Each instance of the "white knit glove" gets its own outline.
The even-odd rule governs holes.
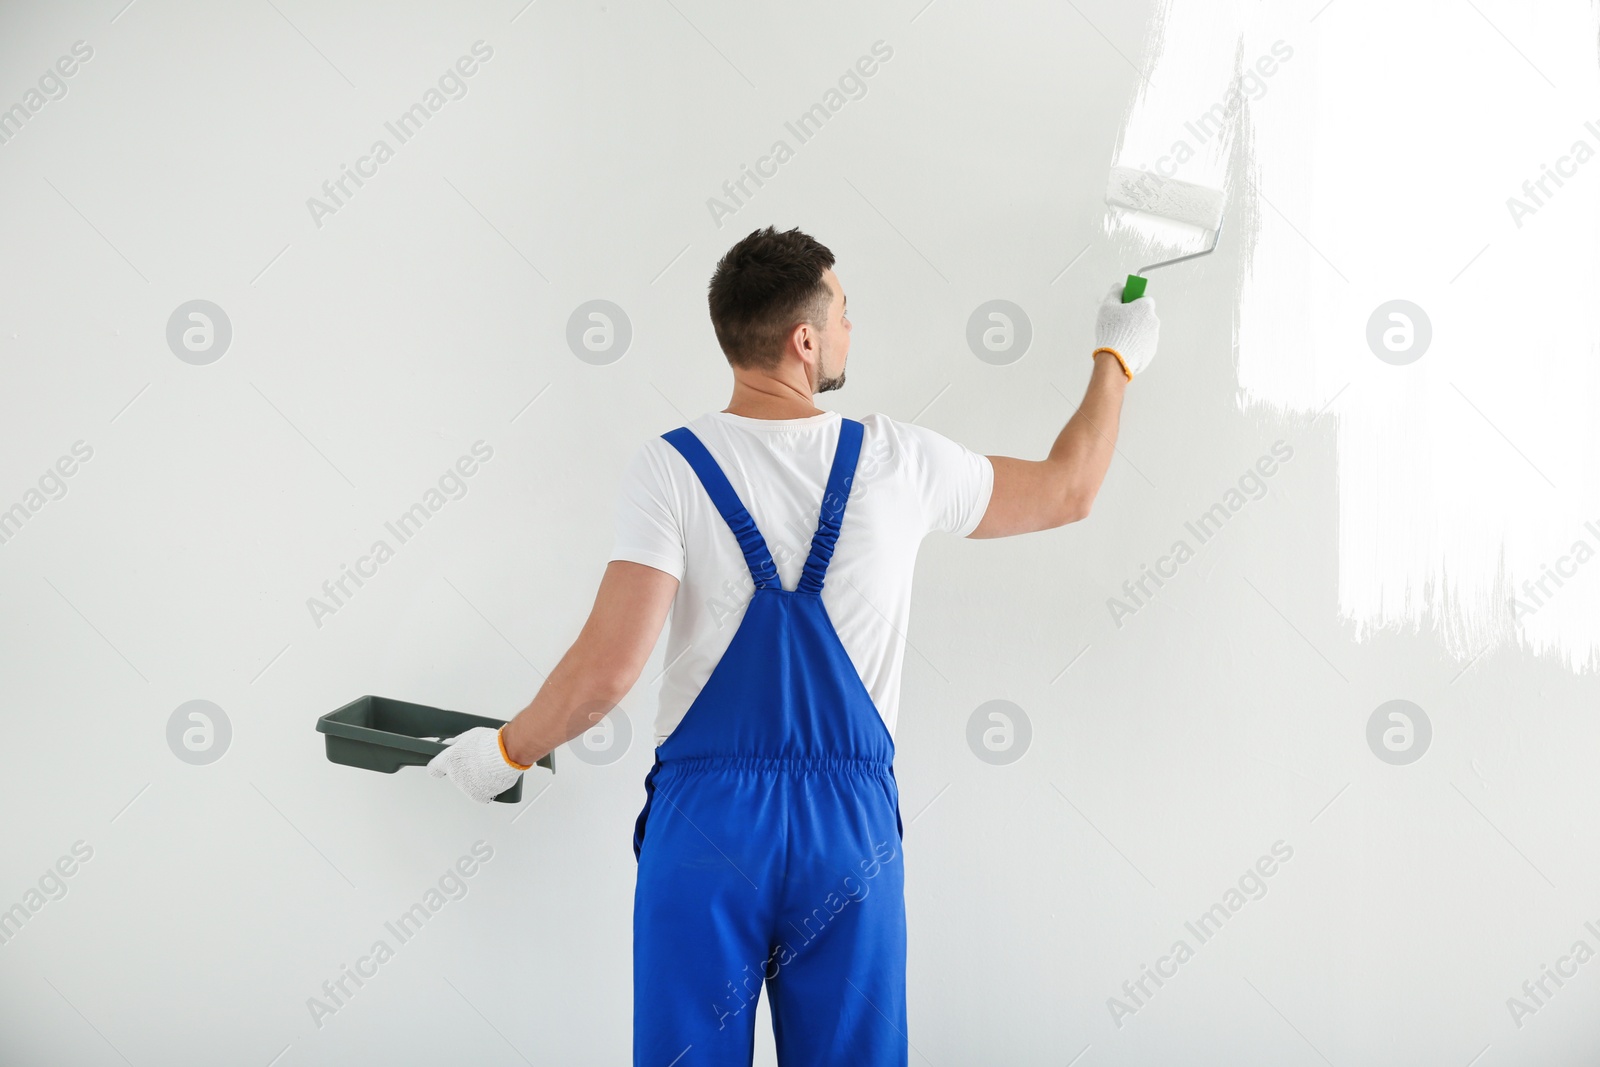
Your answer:
[[[1122,303],[1123,282],[1116,282],[1100,305],[1096,326],[1096,352],[1109,351],[1117,358],[1128,380],[1143,371],[1154,358],[1158,340],[1160,324],[1152,297],[1144,296],[1127,304]]]
[[[496,796],[512,787],[526,768],[512,763],[503,750],[498,728],[478,727],[464,732],[426,765],[430,775],[437,778],[447,777],[469,797],[480,803],[489,803]]]

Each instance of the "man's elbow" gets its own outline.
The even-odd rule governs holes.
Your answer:
[[[1059,512],[1060,519],[1057,525],[1066,525],[1084,520],[1090,515],[1093,503],[1093,496],[1088,494],[1068,495],[1063,502]]]
[[[569,684],[588,699],[613,704],[620,702],[634,687],[642,673],[642,664],[621,661],[612,649],[597,648],[574,646],[572,660],[567,666]]]
[[[611,665],[597,666],[590,676],[588,689],[609,703],[616,704],[627,696],[639,679],[643,670],[627,665]]]

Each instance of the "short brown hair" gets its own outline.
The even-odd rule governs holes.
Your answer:
[[[788,332],[803,321],[822,327],[833,297],[822,275],[836,261],[830,250],[797,228],[778,233],[770,226],[754,231],[733,246],[719,262],[709,284],[709,310],[716,337],[731,365],[749,368],[770,369],[779,363]]]

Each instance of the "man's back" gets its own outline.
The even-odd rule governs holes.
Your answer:
[[[994,481],[990,460],[926,428],[874,414],[859,419],[865,428],[860,458],[823,600],[840,638],[890,732],[894,732],[916,552],[927,533],[938,530],[966,536],[983,517]],[[664,660],[667,664],[655,728],[657,744],[672,732],[726,650],[754,586],[736,540],[682,456],[659,436],[640,447],[623,477],[612,560],[629,560],[665,571],[679,578]],[[841,424],[838,412],[787,420],[761,420],[715,410],[687,424],[715,458],[767,542],[784,589],[795,589],[808,551]]]

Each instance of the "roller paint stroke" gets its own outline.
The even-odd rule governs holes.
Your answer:
[[[1395,5],[1366,0],[1272,6],[1238,0],[1160,0],[1114,164],[1154,169],[1161,158],[1180,180],[1227,188],[1231,232],[1245,268],[1236,279],[1219,279],[1220,261],[1195,270],[1190,284],[1235,302],[1235,367],[1243,413],[1274,424],[1328,414],[1336,430],[1339,610],[1359,641],[1385,630],[1431,630],[1449,654],[1464,661],[1511,644],[1583,672],[1600,666],[1600,571],[1581,570],[1535,613],[1514,605],[1526,581],[1536,585],[1599,506],[1593,412],[1600,389],[1595,293],[1600,277],[1600,167],[1561,166],[1591,122],[1600,126],[1596,4],[1508,0],[1477,6],[1438,0]],[[1267,82],[1228,113],[1228,127],[1199,143],[1185,128],[1273,51],[1275,41],[1293,51]],[[1366,336],[1393,323],[1380,309],[1393,300],[1410,301],[1426,316],[1416,334],[1432,340],[1411,362],[1380,358]],[[1552,169],[1566,182],[1512,226],[1506,199]],[[1175,238],[1111,217],[1108,232],[1163,249]]]

